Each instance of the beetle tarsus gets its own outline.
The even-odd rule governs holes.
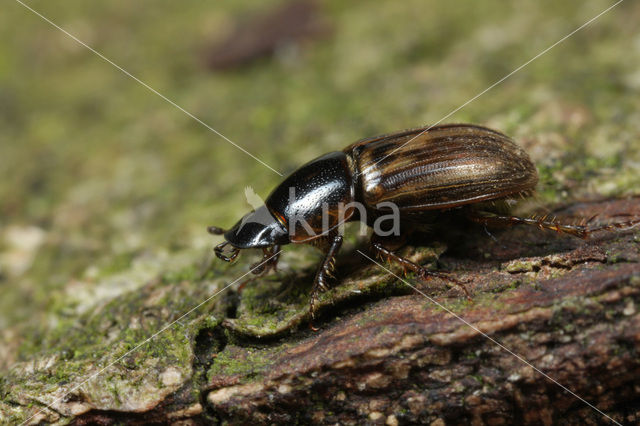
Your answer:
[[[431,277],[435,277],[450,282],[458,287],[464,292],[465,296],[469,301],[473,301],[471,295],[466,286],[464,282],[457,279],[448,274],[434,271],[430,271],[423,267],[421,267],[421,271],[417,274],[422,280],[426,281]]]
[[[255,280],[255,278],[250,278],[245,280],[239,284],[236,290],[237,293],[240,294],[242,293],[247,284]]]
[[[240,249],[234,248],[232,248],[231,255],[229,256],[225,255],[223,252],[224,249],[229,243],[226,241],[214,247],[214,252],[217,257],[222,260],[229,262],[233,261],[238,255],[240,251]]]
[[[261,260],[250,267],[250,271],[256,276],[243,281],[237,288],[237,292],[241,293],[247,284],[254,281],[271,270],[277,271],[276,270],[277,263],[281,252],[280,246],[276,245],[269,248],[263,248],[263,257]]]
[[[258,262],[252,265],[250,269],[252,273],[258,276],[263,275],[271,270],[277,271],[277,264],[281,253],[281,249],[279,245],[275,245],[271,247],[263,248],[263,255],[262,259]]]
[[[608,231],[625,230],[630,229],[640,224],[640,218],[633,219],[625,221],[598,225],[588,225],[594,220],[597,215],[593,216],[580,224],[573,224],[563,223],[559,221],[554,217],[549,219],[548,215],[538,217],[534,216],[528,217],[507,216],[478,211],[470,211],[467,216],[472,221],[487,226],[507,226],[524,224],[534,226],[540,229],[546,229],[561,233],[572,235],[584,239],[588,238],[591,234],[601,231]]]
[[[332,277],[331,273],[335,266],[335,257],[341,246],[343,239],[342,235],[337,234],[329,237],[318,243],[328,247],[324,258],[318,269],[311,292],[309,310],[312,323],[315,319],[315,315],[316,303],[318,298],[318,294],[325,291],[330,287],[327,284],[327,277]]]
[[[409,270],[415,272],[417,277],[424,281],[425,281],[432,277],[439,278],[452,283],[462,289],[467,299],[472,300],[471,296],[464,283],[454,278],[448,274],[429,270],[407,259],[396,254],[387,248],[380,242],[372,242],[371,246],[381,257],[386,259],[390,263],[394,262],[400,264],[405,274]]]

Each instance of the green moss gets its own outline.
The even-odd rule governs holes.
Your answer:
[[[0,363],[0,394],[9,401],[6,382],[37,393],[66,380],[71,382],[116,359],[245,273],[256,257],[244,252],[234,266],[212,259],[211,247],[221,239],[206,234],[206,225],[230,226],[248,209],[242,193],[247,184],[264,197],[281,178],[17,5],[0,15],[0,33],[7,42],[0,45],[0,126],[7,143],[0,143],[0,217],[0,260],[16,255],[5,234],[13,227],[36,226],[46,234],[29,269],[16,276],[5,263],[0,263],[0,326],[12,332],[5,342],[12,362],[51,358],[54,366],[31,377]],[[161,4],[150,17],[128,2],[92,3],[73,0],[62,6],[39,4],[37,9],[270,165],[284,173],[324,152],[336,150],[360,138],[436,121],[597,13],[597,7],[545,1],[521,8],[496,0],[481,3],[466,0],[457,9],[442,1],[430,4],[430,13],[416,14],[421,1],[382,1],[375,9],[364,3],[323,2],[321,9],[334,28],[333,36],[304,46],[286,60],[280,55],[232,72],[214,73],[201,67],[199,48],[221,38],[233,19],[254,12],[255,5],[243,2]],[[512,135],[531,152],[540,173],[540,204],[548,206],[592,196],[637,194],[640,187],[637,76],[639,53],[629,48],[621,58],[618,47],[637,37],[636,5],[625,2],[445,121],[487,124]],[[156,372],[167,366],[190,367],[193,356],[192,341],[199,329],[218,327],[230,309],[237,304],[236,332],[264,336],[293,329],[307,316],[311,279],[319,257],[311,251],[285,248],[282,275],[250,283],[237,301],[227,292],[212,299],[118,363],[117,367]],[[320,296],[319,309],[334,315],[331,306],[371,295],[381,297],[411,291],[373,266],[341,278],[341,285]],[[443,303],[454,312],[464,312],[470,305],[497,304],[517,285],[538,286],[536,280],[524,274],[496,292],[475,294],[473,303],[463,297],[446,299]],[[272,354],[255,350],[248,365],[224,351],[211,367],[221,374],[265,369]],[[406,252],[425,264],[438,258],[445,248],[436,245]],[[112,379],[115,403],[140,382]],[[598,302],[567,301],[566,310],[602,309]],[[510,272],[536,271],[535,262],[518,261],[505,268]],[[625,255],[611,250],[608,262],[617,263]],[[365,244],[350,234],[345,245]],[[292,282],[288,293],[281,282]]]
[[[528,272],[538,271],[542,264],[542,260],[538,259],[528,260],[523,259],[519,260],[512,261],[507,264],[505,268],[506,271],[511,273]]]
[[[253,379],[258,379],[265,373],[268,366],[273,363],[276,355],[284,349],[282,348],[268,350],[254,349],[240,352],[237,347],[227,346],[223,352],[218,353],[211,367],[206,374],[209,379],[215,376],[229,376],[236,375],[249,376]]]
[[[191,281],[195,282],[200,280],[202,277],[202,268],[197,266],[198,265],[194,265],[175,271],[170,271],[165,273],[162,278],[164,282],[169,283],[174,283],[184,281]]]
[[[119,253],[113,256],[115,257],[106,260],[105,265],[101,267],[99,267],[101,276],[108,276],[127,269],[131,267],[132,262],[134,258],[131,253]]]
[[[624,253],[614,249],[609,249],[611,250],[606,250],[607,263],[612,264],[618,263],[627,259],[628,255]]]

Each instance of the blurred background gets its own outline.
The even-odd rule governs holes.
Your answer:
[[[244,1],[170,1],[50,2],[38,0],[27,4],[284,175],[326,151],[338,150],[360,138],[434,123],[614,3],[600,0],[517,2],[490,1],[318,1],[278,2]],[[247,185],[264,197],[282,178],[16,2],[7,0],[0,15],[0,303],[0,369],[4,369],[38,346],[47,329],[95,304],[136,289],[159,274],[206,257],[215,241],[204,229],[209,225],[230,226],[249,208],[243,196]],[[640,27],[640,3],[627,0],[444,121],[486,124],[510,135],[531,153],[541,173],[540,204],[551,206],[583,198],[637,194],[640,181]]]

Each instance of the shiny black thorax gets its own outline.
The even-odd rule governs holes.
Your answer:
[[[251,248],[258,248],[291,243],[305,243],[327,236],[344,221],[352,219],[353,209],[348,205],[354,201],[354,174],[350,167],[350,158],[343,152],[330,152],[300,167],[285,179],[266,199],[265,205],[246,215],[234,226],[225,233],[225,239],[235,247],[240,249]]]
[[[270,194],[265,203],[270,212],[289,232],[290,242],[297,243],[307,242],[326,235],[340,225],[341,221],[349,219],[352,213],[345,210],[354,199],[354,193],[353,174],[350,168],[350,160],[344,152],[330,152],[304,165],[290,175]]]

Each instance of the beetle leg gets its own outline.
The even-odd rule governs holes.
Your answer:
[[[267,247],[263,248],[263,255],[262,259],[258,262],[251,266],[251,272],[256,275],[262,275],[272,269],[277,272],[277,264],[281,253],[281,249],[279,245],[275,245],[271,247]]]
[[[586,239],[593,233],[600,231],[610,231],[630,229],[640,224],[640,218],[632,219],[625,221],[599,225],[589,225],[593,217],[581,224],[570,224],[562,223],[553,218],[549,219],[547,215],[540,217],[533,216],[525,218],[514,216],[506,216],[490,213],[470,210],[467,216],[471,221],[482,224],[486,226],[507,226],[521,224],[536,226],[540,229],[547,229],[561,233],[569,234],[581,238]]]
[[[327,242],[329,246],[321,263],[316,274],[311,292],[309,309],[312,322],[315,318],[315,307],[319,293],[326,291],[329,287],[327,283],[327,277],[332,277],[332,272],[335,267],[335,257],[342,244],[343,240],[343,236],[338,234],[331,237],[329,237]]]
[[[396,254],[391,250],[387,248],[380,242],[372,241],[371,246],[377,253],[381,253],[386,258],[389,263],[394,262],[399,263],[402,267],[404,271],[409,270],[415,272],[418,277],[423,280],[426,280],[430,277],[434,277],[442,279],[452,283],[462,289],[467,299],[472,300],[469,291],[463,283],[447,274],[429,270],[411,261]]]
[[[277,265],[280,257],[281,251],[281,249],[279,245],[274,245],[276,246],[273,246],[271,251],[271,255],[276,254],[270,259],[269,263],[271,269],[275,272],[277,272]]]
[[[254,281],[271,270],[277,271],[277,263],[282,250],[278,244],[271,247],[263,248],[263,256],[261,260],[250,267],[250,271],[256,276],[243,281],[237,288],[237,292],[241,293],[247,284]]]

